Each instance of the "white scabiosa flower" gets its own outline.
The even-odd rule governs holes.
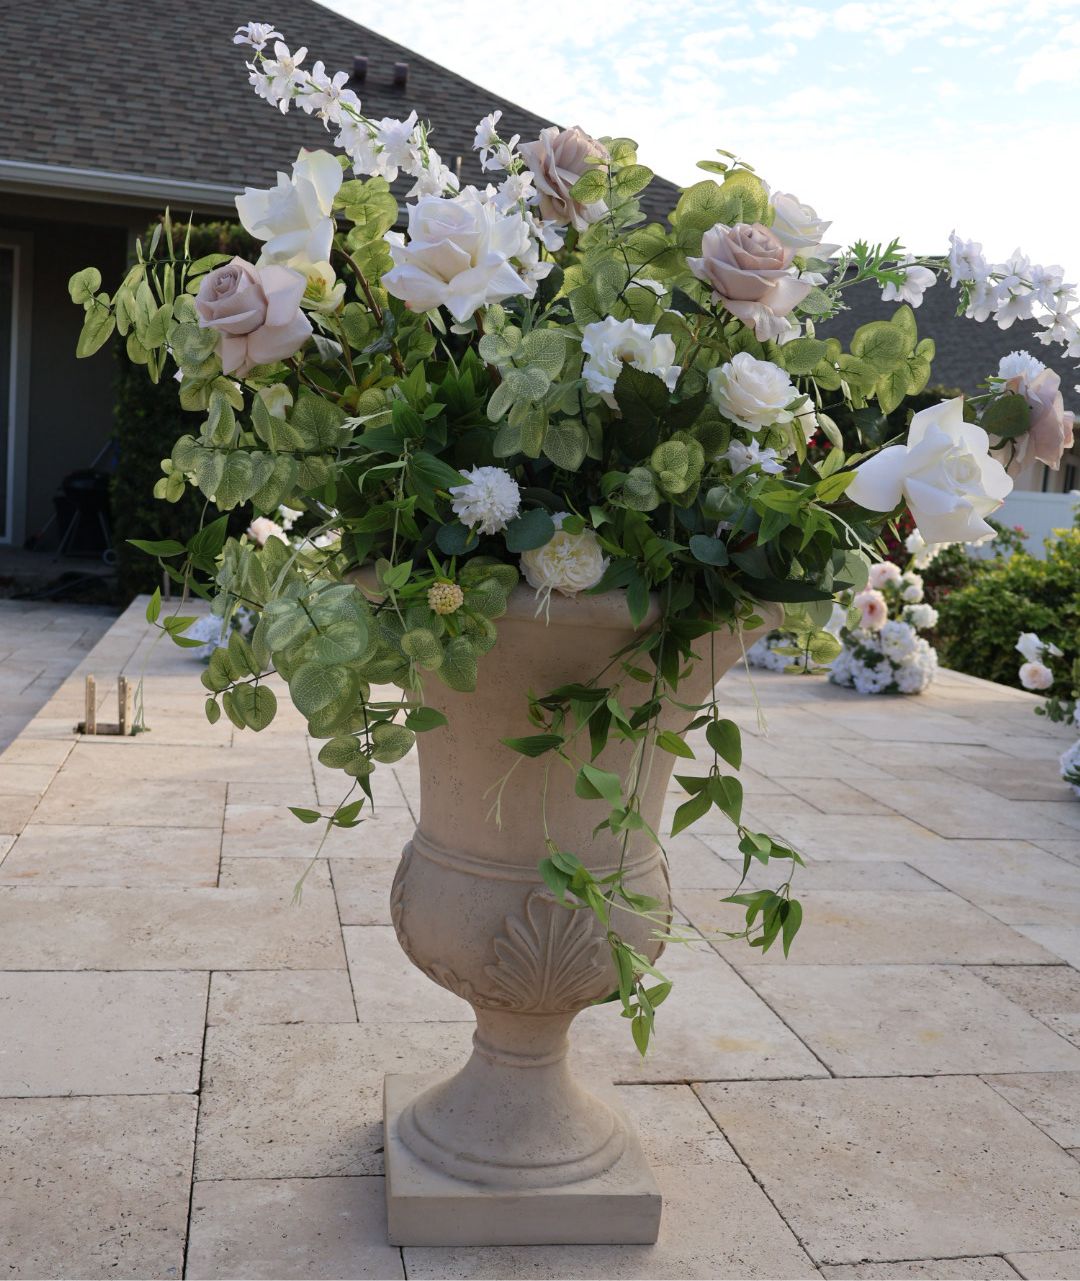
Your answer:
[[[1028,387],[1046,368],[1045,364],[1026,351],[1014,351],[1001,358],[996,377],[1008,382],[1016,379],[1015,388],[1019,394],[1024,395]]]
[[[787,373],[771,362],[757,359],[747,352],[739,352],[728,362],[710,371],[708,381],[711,397],[726,418],[754,434],[768,427],[792,422],[796,414],[786,406],[800,399],[800,394],[790,381]]]
[[[571,597],[600,583],[609,560],[604,556],[594,530],[587,528],[576,534],[563,531],[562,524],[568,513],[558,513],[552,517],[557,530],[550,541],[539,548],[524,552],[521,557],[521,568],[529,585],[544,599],[554,590]]]
[[[938,611],[932,606],[923,602],[906,606],[903,612],[904,620],[919,630],[927,630],[936,626],[939,618]]]
[[[582,337],[582,350],[587,357],[582,372],[588,390],[600,394],[608,405],[617,407],[613,392],[624,363],[628,363],[643,371],[659,377],[669,390],[674,390],[680,371],[676,361],[676,348],[670,335],[654,335],[654,326],[627,319],[620,321],[610,316],[603,320],[586,325]]]
[[[462,474],[468,478],[468,484],[450,487],[449,492],[453,500],[452,509],[462,523],[482,534],[493,534],[502,530],[517,516],[520,505],[520,487],[505,469],[482,465]]]

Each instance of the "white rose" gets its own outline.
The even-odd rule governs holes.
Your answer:
[[[1021,633],[1015,646],[1016,650],[1021,653],[1027,663],[1040,663],[1045,652],[1054,657],[1063,657],[1062,651],[1053,643],[1048,644],[1042,641],[1035,633],[1025,632]]]
[[[550,541],[541,547],[521,554],[521,568],[528,583],[539,593],[549,594],[553,590],[570,597],[599,583],[609,562],[603,554],[594,531],[586,527],[580,534],[572,534],[562,529],[562,524],[568,513],[559,513],[553,516],[556,532]]]
[[[739,352],[731,361],[709,372],[708,380],[711,397],[724,415],[736,424],[756,433],[767,427],[790,422],[796,414],[785,407],[801,395],[790,381],[787,374],[772,362],[757,359],[746,352]]]
[[[342,182],[342,170],[336,158],[328,152],[301,150],[290,177],[279,171],[277,186],[269,190],[247,188],[235,201],[242,225],[255,238],[266,242],[258,264],[277,263],[306,273],[309,264],[325,262],[329,259],[334,231],[332,214],[333,202]]]
[[[824,234],[831,224],[828,220],[819,219],[812,206],[802,204],[795,196],[788,193],[778,193],[771,198],[775,216],[770,230],[777,239],[801,258],[812,257],[825,260],[838,249],[838,245],[821,243]]]
[[[676,361],[676,348],[670,335],[654,335],[654,326],[627,319],[620,321],[610,316],[601,321],[585,325],[582,337],[582,350],[587,357],[582,372],[588,389],[601,395],[610,406],[615,407],[614,388],[624,363],[628,363],[663,380],[669,390],[674,390],[680,371]]]
[[[963,421],[963,397],[957,397],[917,413],[910,424],[907,444],[890,446],[858,467],[845,495],[868,510],[890,511],[905,499],[921,534],[927,542],[978,542],[992,537],[994,531],[984,518],[999,508],[1014,484],[1000,463],[988,455],[989,437],[981,427]]]
[[[459,323],[469,319],[478,309],[513,296],[533,297],[536,283],[524,281],[509,260],[529,254],[530,234],[518,211],[501,212],[491,203],[485,202],[474,188],[468,187],[453,197],[424,196],[409,208],[408,242],[399,232],[385,233],[395,266],[383,276],[381,284],[394,296],[403,300],[411,311],[427,311],[443,305]]]
[[[1053,684],[1054,678],[1051,669],[1041,662],[1036,661],[1023,664],[1019,670],[1019,677],[1023,687],[1031,691],[1042,691],[1048,689]]]

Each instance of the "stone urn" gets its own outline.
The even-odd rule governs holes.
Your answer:
[[[592,837],[603,806],[574,796],[574,772],[553,757],[527,758],[499,741],[530,733],[526,695],[597,677],[634,635],[623,593],[571,599],[553,595],[548,622],[536,615],[536,594],[521,585],[511,594],[494,649],[480,660],[479,686],[471,694],[452,691],[433,678],[425,683],[425,700],[448,717],[448,725],[418,736],[421,795],[419,823],[396,872],[391,897],[392,921],[405,955],[429,977],[471,1004],[477,1020],[470,1060],[452,1077],[388,1075],[384,1095],[389,1240],[403,1245],[562,1244],[653,1242],[659,1229],[661,1197],[634,1131],[611,1089],[586,1089],[567,1066],[568,1030],[577,1013],[618,986],[603,927],[591,911],[571,911],[556,901],[537,871],[545,853],[542,796],[547,774],[546,825],[560,848],[575,853],[598,879],[619,867],[620,843],[609,830]],[[743,652],[738,637],[724,629],[698,645],[702,660],[678,689],[680,702],[698,702]],[[665,855],[638,834],[626,862],[628,888],[671,905]],[[641,805],[645,821],[657,831],[674,756],[656,752]],[[618,928],[627,942],[652,959],[663,950],[649,923],[628,913]],[[596,764],[626,775],[633,745],[611,741]],[[501,795],[501,825],[489,817],[499,782],[514,767]],[[656,626],[660,612],[655,602],[641,629]],[[685,723],[685,713],[675,711],[665,728]]]

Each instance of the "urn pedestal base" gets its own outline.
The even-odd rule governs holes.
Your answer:
[[[614,1112],[626,1135],[621,1157],[600,1174],[556,1186],[513,1188],[458,1180],[419,1159],[401,1139],[399,1129],[402,1113],[439,1078],[392,1074],[384,1078],[384,1129],[389,1243],[396,1245],[450,1246],[570,1244],[650,1244],[658,1237],[662,1197],[636,1134],[613,1088],[597,1088],[593,1091]]]

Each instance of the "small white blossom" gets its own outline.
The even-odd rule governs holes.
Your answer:
[[[266,45],[270,39],[282,39],[282,34],[275,29],[272,24],[251,22],[239,28],[233,38],[233,44],[245,44],[260,52]]]
[[[453,500],[452,509],[461,522],[483,534],[493,534],[502,530],[517,516],[520,505],[520,488],[507,471],[498,467],[482,466],[463,474],[469,479],[467,484],[449,488]]]
[[[731,467],[733,475],[739,474],[753,466],[759,466],[762,472],[774,475],[783,474],[784,468],[775,449],[768,447],[763,448],[757,440],[752,440],[748,443],[733,439],[723,457],[727,460]]]
[[[902,272],[903,282],[899,287],[891,282],[884,284],[882,294],[882,302],[897,301],[908,304],[913,308],[920,306],[925,291],[936,283],[936,274],[931,270],[921,266],[915,266],[915,256],[909,254],[900,260],[900,265],[907,268]]]

